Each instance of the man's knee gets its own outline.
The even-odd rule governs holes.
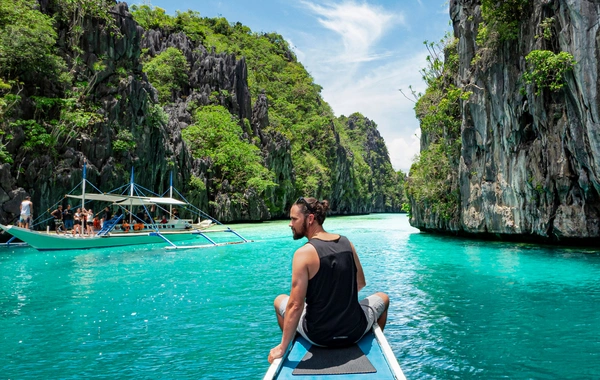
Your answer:
[[[379,296],[383,301],[387,310],[388,306],[389,308],[389,304],[390,302],[389,297],[386,293],[380,292],[379,292],[375,294],[375,295]]]

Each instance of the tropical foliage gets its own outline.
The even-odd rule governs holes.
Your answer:
[[[167,103],[172,97],[174,93],[182,89],[189,81],[188,75],[189,65],[182,52],[176,48],[170,47],[160,54],[148,60],[144,67],[144,72],[146,72],[149,80],[157,90],[159,94],[159,99],[160,103]]]
[[[106,1],[79,0],[59,1],[54,3],[56,14],[52,17],[40,12],[38,2],[31,0],[18,0],[14,1],[0,0],[0,162],[13,162],[13,157],[6,152],[5,147],[18,130],[24,135],[23,152],[30,152],[34,156],[43,154],[56,155],[56,149],[64,146],[83,131],[104,118],[96,112],[98,108],[88,97],[98,72],[105,69],[100,61],[86,70],[80,57],[82,52],[79,43],[84,31],[83,24],[85,17],[96,17],[104,21],[106,30],[117,31]],[[28,88],[30,102],[34,110],[33,115],[23,119],[14,112],[22,100],[22,90]],[[58,48],[58,28],[64,24],[68,26],[66,35],[67,43],[62,52]]]
[[[565,84],[564,74],[572,70],[576,62],[573,56],[566,52],[561,52],[557,54],[547,50],[533,50],[525,57],[527,64],[527,71],[522,75],[525,83],[536,86],[536,95],[540,95],[542,90],[547,88],[552,91],[557,91],[563,88]]]
[[[127,24],[115,23],[115,15],[110,11],[115,2],[107,0],[58,0],[40,3],[34,0],[0,0],[0,163],[23,162],[25,157],[57,165],[66,156],[79,158],[85,144],[84,156],[99,153],[115,161],[112,168],[120,168],[136,159],[143,139],[156,143],[146,132],[167,133],[168,114],[191,94],[189,72],[191,63],[179,49],[171,47],[155,55],[142,51],[128,51],[121,57],[112,56],[112,49],[116,50]],[[330,198],[336,191],[351,202],[369,205],[384,202],[387,207],[396,208],[404,201],[400,186],[403,175],[392,170],[384,145],[372,150],[367,149],[365,134],[374,131],[376,126],[361,115],[337,118],[321,96],[321,89],[300,63],[284,38],[276,33],[256,33],[240,23],[231,23],[222,17],[206,18],[194,11],[178,12],[172,17],[162,9],[144,4],[130,7],[135,19],[144,29],[160,29],[163,35],[181,32],[188,36],[199,51],[232,54],[246,62],[248,86],[252,104],[263,94],[267,97],[269,124],[259,135],[251,128],[250,120],[232,116],[232,94],[222,88],[202,95],[203,103],[191,104],[192,124],[181,133],[194,157],[205,162],[208,173],[194,173],[188,184],[196,190],[208,189],[209,201],[214,201],[214,190],[240,198],[247,190],[264,195],[278,186],[286,188],[285,199],[292,199],[300,194]],[[265,161],[264,136],[277,136],[289,143],[292,165],[288,179],[276,178]],[[126,95],[133,88],[143,94],[152,93],[148,81],[158,92],[158,103],[154,104],[151,95],[130,100]],[[107,139],[96,147],[82,143],[93,140],[96,135]],[[340,165],[349,173],[349,178],[339,178],[337,171]],[[378,136],[377,144],[383,144],[383,140]]]
[[[422,210],[427,210],[439,216],[444,220],[458,219],[459,205],[457,170],[461,146],[460,131],[461,119],[460,100],[470,95],[455,86],[453,77],[458,73],[458,57],[457,42],[454,38],[435,45],[430,45],[434,52],[444,51],[444,59],[437,53],[431,56],[428,67],[422,71],[423,77],[428,86],[426,92],[418,100],[415,107],[416,114],[421,124],[422,138],[426,143],[411,168],[409,180],[406,186],[409,197],[415,206]]]
[[[295,189],[298,194],[309,194],[319,197],[330,197],[336,184],[333,171],[336,163],[336,153],[332,149],[337,145],[336,132],[340,134],[342,144],[351,152],[354,182],[348,194],[353,194],[368,203],[373,201],[373,194],[384,191],[390,203],[399,204],[403,196],[392,183],[398,183],[398,174],[393,171],[389,162],[389,157],[384,158],[388,165],[381,171],[381,181],[370,187],[373,179],[370,167],[365,161],[364,138],[359,141],[356,137],[359,133],[347,133],[347,118],[336,119],[330,107],[321,97],[321,88],[306,71],[282,36],[276,33],[256,33],[240,23],[229,23],[225,18],[204,18],[196,11],[179,12],[174,16],[167,15],[163,9],[146,5],[131,6],[134,17],[143,27],[159,29],[167,33],[183,32],[194,42],[218,53],[228,53],[245,58],[248,69],[248,83],[251,97],[255,101],[262,92],[267,96],[270,124],[264,132],[275,130],[289,139],[292,147],[292,157],[295,175]],[[206,137],[201,137],[194,128],[194,133],[185,132],[189,142],[199,147]],[[150,69],[145,68],[150,80],[161,94],[162,83],[173,83],[173,81],[158,81],[150,75]],[[256,174],[253,178],[260,178],[261,188],[265,188],[265,184],[272,185],[268,176]],[[218,98],[230,95],[221,92],[213,94],[213,104],[221,104]],[[198,120],[203,111],[214,114],[215,109],[204,108],[196,114]],[[196,155],[216,158],[196,148]],[[247,121],[235,120],[227,123],[232,128],[232,122],[244,126]],[[244,180],[230,180],[229,183],[243,184]],[[225,150],[229,149],[233,140],[228,140]],[[161,68],[158,72],[166,73],[167,69]],[[242,139],[242,144],[254,144]],[[199,139],[195,144],[193,138]]]
[[[481,0],[481,15],[484,21],[479,26],[477,39],[480,46],[489,43],[516,40],[518,37],[520,23],[527,10],[530,6],[532,2],[531,0],[505,0],[501,1],[493,0]]]
[[[253,188],[259,193],[263,193],[268,187],[276,185],[272,180],[273,174],[262,165],[262,159],[259,148],[254,145],[245,143],[242,139],[243,132],[237,121],[231,115],[228,110],[221,106],[208,106],[197,109],[194,115],[195,123],[182,131],[183,138],[189,143],[194,157],[209,159],[214,163],[213,171],[215,171],[219,180],[218,186],[222,186],[226,179],[229,186],[234,189],[245,188]]]

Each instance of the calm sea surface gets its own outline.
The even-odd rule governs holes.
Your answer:
[[[255,243],[205,249],[170,251],[153,245],[132,249],[108,249],[89,251],[39,252],[29,248],[0,248],[0,379],[258,379],[266,372],[268,350],[279,342],[280,336],[271,303],[276,295],[289,292],[292,254],[304,241],[293,241],[286,221],[234,226],[246,237]],[[595,251],[506,243],[481,242],[423,234],[410,227],[405,215],[372,215],[368,216],[327,218],[325,229],[348,235],[358,250],[369,283],[361,295],[384,290],[392,299],[386,335],[408,379],[517,379],[600,378],[600,254]]]

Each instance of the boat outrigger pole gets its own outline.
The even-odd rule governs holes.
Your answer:
[[[172,198],[173,196],[173,173],[171,170],[170,175],[170,182],[169,193],[169,197]],[[172,209],[173,207],[171,203],[169,206],[169,217],[172,218]]]
[[[87,160],[84,160],[83,165],[83,172],[82,177],[83,175],[82,186],[82,203],[81,201],[82,208],[85,208],[85,199],[86,183],[87,179],[86,178],[86,164]]]
[[[131,169],[130,182],[130,198],[131,200],[134,195],[134,169],[133,165]],[[130,199],[129,214],[129,224],[132,224],[133,222],[133,204],[132,206],[131,201]]]

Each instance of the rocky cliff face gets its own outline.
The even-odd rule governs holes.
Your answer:
[[[84,19],[85,33],[80,41],[81,59],[90,72],[92,66],[102,58],[105,68],[95,73],[94,80],[90,84],[90,101],[97,105],[97,111],[102,120],[81,131],[77,139],[58,142],[62,145],[57,151],[57,157],[22,152],[21,147],[24,139],[22,130],[15,130],[16,137],[10,141],[7,149],[15,158],[14,163],[0,165],[0,172],[3,179],[0,185],[0,223],[11,223],[18,215],[20,202],[26,194],[30,194],[35,205],[35,217],[40,216],[44,210],[55,207],[55,202],[68,193],[81,181],[83,162],[87,161],[88,179],[104,190],[114,188],[127,182],[129,167],[137,168],[136,182],[153,188],[158,182],[163,189],[168,183],[168,158],[177,155],[164,141],[168,141],[169,135],[165,125],[153,121],[150,110],[156,92],[144,77],[139,59],[142,30],[132,18],[125,3],[118,3],[113,9],[117,27],[122,37],[111,36],[99,26],[100,21],[95,19]],[[136,151],[129,153],[115,154],[110,147],[117,133],[118,128],[130,130],[136,141]],[[34,111],[29,98],[23,97],[21,107],[17,111],[19,118],[30,119]],[[125,69],[128,75],[118,75],[116,70],[121,67]],[[60,49],[65,49],[64,33],[61,33]],[[57,93],[48,92],[45,96],[61,96]]]
[[[173,103],[164,108],[169,117],[168,128],[171,136],[177,136],[177,143],[185,151],[185,145],[181,139],[181,131],[193,123],[191,110],[198,106],[213,104],[212,94],[218,94],[218,102],[241,120],[247,120],[251,122],[252,129],[246,132],[247,139],[252,134],[260,137],[264,145],[269,143],[262,134],[261,128],[268,124],[268,117],[266,99],[260,98],[253,111],[247,83],[247,69],[244,57],[237,59],[233,54],[216,54],[200,44],[195,44],[183,33],[168,34],[160,30],[149,30],[144,33],[141,48],[147,49],[149,56],[156,56],[171,47],[179,49],[186,58],[190,67],[188,85],[173,96]],[[226,185],[214,195],[215,201],[210,207],[208,203],[211,179],[208,169],[211,163],[196,160],[182,163],[182,173],[193,173],[204,181],[208,190],[201,192],[196,191],[190,194],[190,201],[199,204],[216,218],[223,221],[265,220],[270,218],[269,210],[263,199],[258,195],[248,190],[244,195],[245,203],[232,202]],[[283,159],[290,154],[289,148],[283,155]],[[270,163],[276,166],[277,159],[273,158]]]
[[[225,185],[215,196],[215,202],[211,204],[209,210],[217,219],[225,221],[262,220],[273,218],[285,218],[290,205],[294,200],[294,169],[291,154],[291,145],[289,140],[279,132],[267,128],[269,124],[267,95],[261,93],[252,106],[247,80],[247,69],[244,57],[239,58],[231,54],[216,54],[200,44],[195,45],[188,37],[181,33],[169,34],[159,30],[147,30],[142,40],[142,47],[153,57],[172,46],[182,51],[190,65],[189,86],[176,95],[174,105],[165,108],[170,118],[169,128],[172,134],[180,135],[181,130],[191,123],[190,104],[203,105],[211,104],[210,95],[216,93],[225,94],[219,98],[220,104],[225,107],[240,120],[249,120],[251,129],[245,131],[247,139],[258,138],[266,166],[275,174],[276,187],[268,191],[266,200],[259,194],[249,191],[244,194],[245,202],[241,203],[232,201],[229,189]],[[332,204],[332,214],[364,213],[373,212],[399,212],[402,206],[398,203],[388,202],[377,193],[381,190],[380,184],[374,183],[380,175],[371,178],[370,191],[378,198],[372,202],[362,199],[352,192],[348,194],[344,189],[357,187],[353,177],[352,158],[348,150],[341,145],[338,133],[334,129],[332,121],[330,127],[337,143],[330,147],[330,171],[335,176],[332,193],[327,195]],[[386,146],[374,123],[368,120],[368,128],[359,132],[368,137],[365,146],[368,163],[374,173],[379,173],[386,163],[391,167]],[[196,168],[187,168],[200,174],[210,186],[211,178],[207,171],[200,171]]]
[[[481,18],[479,1],[457,0],[449,2],[455,37],[459,39],[460,68],[457,83],[473,92],[470,98],[462,103],[462,151],[458,168],[460,191],[460,224],[455,226],[454,232],[543,241],[590,242],[600,236],[600,124],[598,84],[600,28],[600,2],[587,0],[531,1],[531,12],[523,16],[517,43],[503,43],[493,54],[494,58],[484,67],[475,67],[472,62],[478,47],[475,39]],[[559,91],[543,90],[539,95],[524,84],[522,76],[526,69],[525,57],[530,51],[543,49],[572,54],[577,62],[573,71],[567,74],[565,87]],[[553,36],[549,41],[540,38],[542,21],[553,18],[552,28]],[[428,222],[421,214],[416,227],[423,227]]]
[[[92,78],[88,89],[89,101],[95,105],[101,120],[82,131],[71,141],[61,141],[55,156],[26,154],[20,150],[25,138],[22,130],[17,129],[6,150],[15,158],[13,164],[0,164],[0,223],[11,223],[18,217],[20,201],[28,194],[32,195],[36,216],[56,206],[54,202],[73,189],[81,180],[83,163],[87,161],[88,179],[104,192],[128,182],[131,167],[135,168],[135,181],[145,187],[161,192],[168,186],[170,172],[174,173],[175,186],[183,191],[187,199],[223,222],[238,221],[256,221],[286,217],[287,211],[295,199],[295,178],[290,141],[282,134],[269,127],[269,107],[265,93],[259,95],[253,104],[248,91],[246,59],[230,54],[218,54],[191,40],[183,33],[169,33],[159,30],[144,30],[133,20],[126,3],[117,3],[111,11],[120,34],[107,33],[99,19],[84,19],[84,33],[80,40],[81,57],[85,72],[77,73],[82,78]],[[226,180],[215,193],[211,186],[211,161],[193,158],[180,133],[193,123],[191,108],[215,103],[215,93],[218,102],[244,123],[245,139],[258,142],[266,165],[275,175],[276,187],[269,190],[266,196],[247,190],[243,202],[233,201]],[[401,204],[378,198],[371,203],[357,195],[352,153],[342,145],[332,122],[331,129],[336,141],[330,152],[330,170],[335,179],[329,199],[335,206],[332,214],[364,213],[375,211],[400,211]],[[143,48],[150,57],[158,54],[173,46],[183,53],[189,64],[189,83],[173,95],[173,101],[163,108],[157,105],[158,94],[146,78],[140,57]],[[389,162],[384,142],[373,123],[365,149],[369,154],[375,153],[369,163],[375,173],[383,157]],[[124,151],[114,151],[113,144],[123,130],[132,134],[135,147]],[[34,108],[30,99],[25,95],[16,117],[27,120],[33,118]],[[70,53],[64,30],[59,30],[60,46],[67,57]],[[193,175],[203,181],[208,189],[199,190],[189,185]],[[52,13],[52,2],[40,1],[41,11]],[[370,187],[375,197],[378,190],[377,177],[373,177]],[[60,93],[50,91],[43,96],[60,98]]]

